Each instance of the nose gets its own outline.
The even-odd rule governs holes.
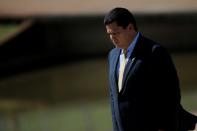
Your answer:
[[[112,40],[116,39],[114,34],[111,34],[110,37],[111,41]]]

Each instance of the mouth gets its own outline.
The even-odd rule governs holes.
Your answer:
[[[119,43],[118,40],[113,40],[111,41],[115,44],[118,44]]]

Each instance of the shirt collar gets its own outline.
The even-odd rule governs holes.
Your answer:
[[[138,32],[134,39],[130,44],[127,50],[127,58],[129,58],[130,57],[132,52],[133,52],[135,46],[139,37],[140,33]],[[122,48],[121,54],[123,54],[123,50]]]

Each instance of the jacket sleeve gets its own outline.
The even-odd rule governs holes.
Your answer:
[[[179,110],[181,96],[180,95],[179,81],[176,70],[170,55],[169,54],[163,47],[156,45],[158,46],[153,47],[152,54],[152,67],[154,71],[153,76],[155,89],[157,93],[157,99],[155,103],[157,104],[157,111],[156,111],[158,118],[158,123],[159,129],[166,130],[172,130],[176,131],[177,130],[178,114],[178,108]]]

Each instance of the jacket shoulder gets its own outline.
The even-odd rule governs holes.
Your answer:
[[[165,47],[154,41],[148,38],[144,37],[141,38],[142,43],[145,43],[143,44],[144,48],[148,51],[147,53],[154,55],[158,54],[159,53],[169,54]]]
[[[116,48],[112,48],[114,49],[111,49],[108,55],[108,59],[112,58],[119,50],[120,52],[120,49]]]

